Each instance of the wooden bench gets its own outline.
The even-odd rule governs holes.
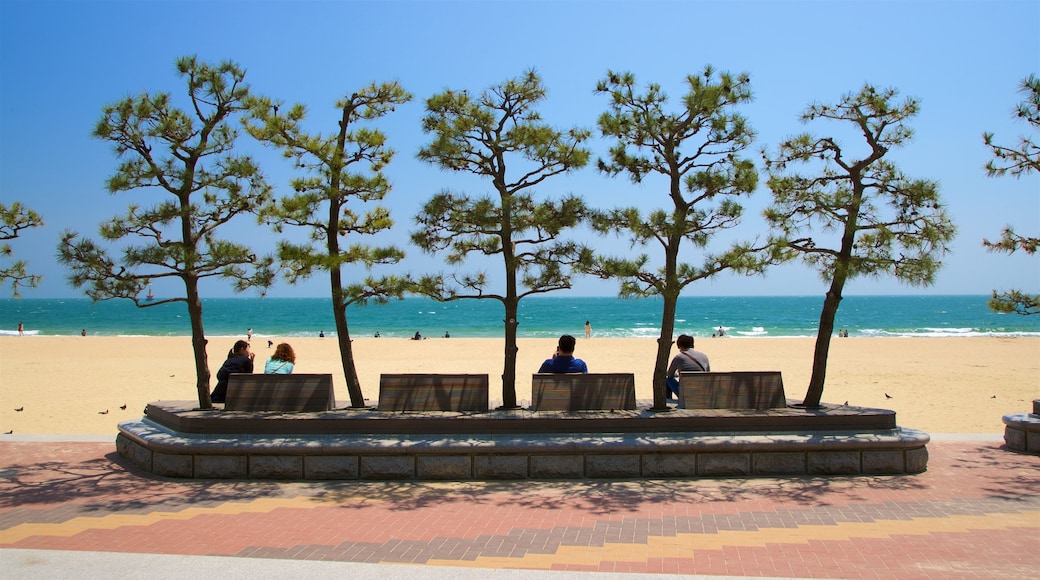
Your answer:
[[[481,374],[380,374],[378,411],[445,411],[466,412],[473,411],[486,412],[489,408],[489,375]]]
[[[232,373],[229,377],[224,410],[229,411],[272,411],[305,412],[327,411],[335,408],[336,402],[331,374],[266,374]]]
[[[532,380],[532,401],[531,410],[536,411],[626,410],[636,409],[634,373],[561,374],[535,373]]]
[[[687,409],[754,409],[785,408],[787,404],[780,371],[696,372],[680,372],[678,408]]]

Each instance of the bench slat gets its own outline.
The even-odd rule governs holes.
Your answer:
[[[336,404],[331,374],[265,374],[231,373],[229,377],[225,406],[226,411],[264,411],[307,412],[326,411],[334,409]]]
[[[489,376],[485,374],[380,374],[378,407],[379,411],[453,411],[458,412],[487,411],[489,407]]]
[[[541,411],[622,410],[632,410],[636,408],[634,373],[551,374],[547,373],[535,373],[532,379],[532,411]]]
[[[780,371],[691,372],[680,372],[679,389],[679,408],[690,409],[757,409],[784,408],[787,404]]]

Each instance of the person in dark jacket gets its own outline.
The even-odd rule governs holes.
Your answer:
[[[249,342],[240,339],[229,352],[228,357],[216,374],[217,383],[211,395],[211,401],[215,403],[225,403],[229,374],[234,373],[253,373],[255,354],[251,352]]]

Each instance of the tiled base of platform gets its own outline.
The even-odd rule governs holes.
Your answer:
[[[919,473],[926,470],[928,434],[904,428],[871,432],[769,433],[758,432],[730,433],[520,434],[410,435],[200,435],[175,432],[149,420],[122,422],[116,442],[119,454],[145,470],[158,475],[183,478],[397,480],[449,480],[713,477],[897,474]]]
[[[1014,414],[1002,416],[1005,427],[1005,442],[1008,448],[1033,454],[1040,454],[1040,414]]]

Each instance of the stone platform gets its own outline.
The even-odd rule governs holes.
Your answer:
[[[712,477],[895,474],[919,473],[926,470],[928,434],[896,426],[894,411],[841,406],[811,409],[649,411],[645,400],[635,411],[537,412],[522,409],[469,413],[388,413],[366,408],[310,413],[200,411],[189,401],[149,403],[144,418],[119,424],[118,453],[152,474],[182,478],[386,480],[451,480]]]
[[[1028,413],[1004,415],[1002,419],[1005,426],[1005,443],[1009,449],[1035,454],[1040,454],[1040,399],[1034,399],[1033,404],[1033,413]]]

